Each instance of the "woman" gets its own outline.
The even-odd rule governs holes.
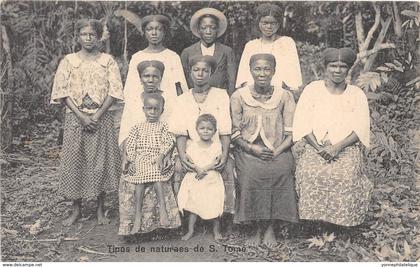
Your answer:
[[[282,220],[292,222],[297,222],[297,207],[293,173],[294,161],[290,148],[292,144],[291,128],[295,106],[292,94],[278,86],[272,85],[271,81],[276,69],[276,58],[270,54],[257,54],[250,57],[250,69],[255,83],[239,89],[231,96],[231,107],[233,127],[232,140],[236,147],[234,151],[239,188],[237,211],[235,215],[235,221],[240,223],[245,222],[254,223],[257,229],[255,234],[246,241],[248,245],[257,245],[261,242],[261,238],[264,228],[263,243],[268,247],[274,247],[277,243],[273,227],[276,220]]]
[[[361,172],[361,145],[368,147],[370,131],[369,112],[367,98],[361,89],[345,82],[348,72],[356,59],[354,52],[348,48],[328,48],[324,52],[325,79],[310,83],[304,90],[297,105],[293,127],[293,136],[294,142],[303,139],[306,143],[304,151],[297,161],[296,178],[296,186],[299,197],[299,214],[301,219],[312,220],[319,220],[343,226],[354,226],[362,223],[368,208],[372,184]]]
[[[256,10],[259,29],[261,33],[261,37],[257,39],[249,41],[245,46],[240,62],[236,82],[236,87],[239,88],[253,83],[253,77],[249,68],[250,58],[253,54],[264,53],[272,54],[276,60],[276,70],[271,82],[275,86],[287,87],[292,90],[296,90],[302,83],[302,79],[298,55],[295,43],[292,38],[285,36],[280,36],[276,33],[279,29],[282,16],[281,9],[276,4],[260,4]]]
[[[177,98],[176,107],[173,111],[169,124],[170,131],[176,135],[176,143],[180,160],[182,165],[187,171],[191,172],[195,171],[194,163],[187,157],[186,150],[190,142],[196,142],[200,141],[200,137],[196,129],[196,122],[198,117],[203,114],[210,114],[214,116],[218,124],[216,133],[213,138],[215,142],[221,142],[222,148],[222,154],[215,168],[220,171],[224,169],[228,159],[229,151],[231,128],[231,122],[229,106],[229,97],[226,90],[209,86],[210,75],[214,72],[217,63],[212,56],[198,56],[200,57],[191,58],[189,64],[191,67],[191,77],[194,87]],[[189,223],[189,234],[193,235],[191,229],[194,225],[196,217],[191,216]],[[216,237],[218,235],[220,225],[214,228]],[[175,179],[175,183],[180,183],[180,180]]]
[[[56,73],[51,98],[53,104],[63,103],[67,106],[65,119],[63,147],[61,157],[59,192],[73,201],[73,207],[71,215],[62,223],[67,226],[73,224],[81,216],[81,204],[82,198],[97,198],[97,217],[99,225],[110,222],[104,215],[104,192],[112,191],[117,189],[120,172],[120,158],[116,135],[115,135],[112,117],[108,111],[115,99],[123,99],[122,84],[118,66],[111,56],[100,52],[98,48],[102,33],[102,25],[99,21],[85,19],[77,21],[75,29],[77,34],[77,39],[81,47],[79,52],[66,55],[60,63]]]
[[[187,77],[188,85],[192,87],[192,82],[190,76],[190,67],[188,64],[190,58],[203,55],[207,55],[214,56],[217,62],[217,67],[210,79],[210,85],[214,87],[225,89],[227,90],[229,95],[233,93],[235,86],[236,67],[235,54],[231,48],[216,40],[223,35],[227,27],[227,19],[223,13],[216,9],[212,8],[203,8],[194,13],[194,14],[191,18],[190,26],[191,32],[197,37],[201,39],[198,42],[186,48],[182,51],[181,58],[185,73]]]
[[[119,192],[119,204],[120,220],[119,235],[125,236],[138,233],[145,233],[150,232],[158,228],[176,228],[181,225],[176,202],[174,194],[170,180],[161,182],[162,193],[164,200],[160,199],[153,186],[149,186],[144,189],[143,195],[143,200],[141,204],[141,226],[134,228],[136,209],[136,184],[127,181],[121,176]],[[137,67],[142,87],[144,92],[151,93],[161,92],[159,88],[165,69],[163,63],[159,61],[151,60],[153,61],[142,61]],[[146,120],[145,116],[139,114],[143,113],[142,109],[143,105],[143,95],[137,95],[132,101],[137,104],[136,111],[130,115],[136,118],[140,123]],[[163,174],[170,169],[172,164],[170,158],[163,162]],[[123,169],[126,169],[127,159],[127,153],[125,145],[123,147]],[[160,206],[166,207],[167,218],[162,221]],[[159,205],[160,201],[164,201],[164,205]]]
[[[129,131],[132,126],[139,122],[140,117],[134,115],[138,107],[138,103],[134,101],[143,90],[137,70],[137,66],[141,61],[152,60],[157,60],[162,62],[165,67],[165,71],[162,77],[160,88],[163,92],[163,96],[165,99],[165,109],[162,115],[162,120],[167,121],[168,117],[172,110],[177,93],[176,85],[178,82],[182,89],[186,90],[187,86],[180,58],[176,53],[168,49],[164,45],[164,40],[169,28],[170,21],[166,16],[160,15],[148,15],[142,19],[142,26],[144,34],[148,42],[147,48],[136,53],[131,58],[124,90],[125,105],[121,121],[119,140],[120,146],[128,136]]]

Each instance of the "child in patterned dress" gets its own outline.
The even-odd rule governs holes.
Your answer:
[[[173,169],[163,172],[163,159],[172,149],[174,145],[173,139],[168,131],[168,127],[166,123],[159,120],[163,111],[164,103],[164,98],[158,93],[145,93],[143,96],[143,110],[146,117],[146,121],[133,126],[130,131],[126,146],[128,163],[123,170],[123,179],[128,182],[136,184],[135,194],[136,202],[136,212],[135,219],[131,233],[135,234],[140,230],[142,217],[142,207],[145,189],[145,186],[152,184],[159,200],[160,221],[162,225],[168,225],[169,221],[161,182],[169,180],[173,174]]]

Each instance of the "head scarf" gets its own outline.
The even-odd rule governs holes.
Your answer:
[[[251,67],[253,63],[254,63],[258,60],[265,60],[269,62],[275,69],[276,65],[276,61],[275,58],[272,54],[264,53],[259,53],[261,54],[256,54],[252,55],[249,62],[249,66]]]
[[[214,73],[217,66],[217,62],[215,58],[212,56],[204,55],[206,56],[198,56],[190,58],[189,62],[189,66],[191,67],[195,65],[196,63],[200,62],[204,62],[208,64],[211,68],[211,73]]]
[[[140,76],[146,68],[149,67],[153,67],[159,70],[162,78],[165,69],[164,65],[162,62],[155,60],[152,60],[148,61],[144,61],[140,62],[137,66],[137,69]]]
[[[323,57],[324,65],[325,67],[328,63],[333,62],[340,61],[345,63],[350,67],[353,65],[356,60],[357,56],[351,48],[326,48],[323,53]]]

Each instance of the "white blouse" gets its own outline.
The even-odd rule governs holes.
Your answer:
[[[334,145],[347,137],[354,131],[362,144],[369,148],[370,134],[370,118],[367,98],[363,91],[359,87],[348,84],[346,90],[340,95],[331,94],[327,89],[323,80],[315,81],[306,86],[297,104],[293,124],[293,140],[297,141],[313,132],[319,145],[328,140]]]
[[[177,96],[175,83],[179,82],[184,92],[188,89],[180,58],[176,53],[168,49],[166,49],[158,53],[151,53],[140,51],[134,54],[131,59],[124,89],[124,94],[125,104],[120,126],[119,143],[120,144],[127,138],[131,127],[146,120],[142,109],[143,105],[141,95],[144,90],[137,70],[137,66],[140,62],[148,60],[156,60],[160,61],[164,64],[165,68],[160,87],[163,92],[162,95],[165,100],[165,104],[164,111],[161,118],[162,121],[168,122],[168,118],[173,109]]]
[[[276,60],[276,71],[272,80],[272,85],[281,87],[283,81],[290,87],[295,90],[302,85],[302,78],[298,54],[294,40],[291,37],[283,36],[271,43],[263,43],[261,38],[252,40],[247,43],[246,44],[242,54],[238,70],[236,85],[237,89],[241,84],[245,82],[249,85],[254,83],[250,69],[249,62],[252,55],[262,53],[272,54]]]

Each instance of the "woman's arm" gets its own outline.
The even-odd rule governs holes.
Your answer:
[[[318,151],[322,150],[323,148],[323,146],[319,144],[318,143],[314,134],[313,133],[312,131],[311,133],[307,135],[304,137],[307,142]]]
[[[176,143],[179,156],[182,164],[187,170],[187,171],[194,172],[196,168],[194,164],[189,158],[186,153],[186,148],[187,136],[181,135],[180,135],[176,137]]]
[[[113,97],[108,95],[105,99],[102,105],[96,112],[96,113],[91,116],[91,119],[95,121],[98,121],[102,116],[110,107],[112,104],[114,100],[114,98]]]
[[[81,122],[84,127],[86,127],[86,129],[90,131],[94,131],[96,130],[97,122],[91,119],[92,118],[81,111],[80,111],[76,105],[70,97],[66,97],[65,100],[66,105],[70,108],[70,109],[78,118]]]
[[[352,145],[359,141],[357,134],[353,131],[351,134],[341,141],[333,145],[327,146],[325,148],[318,152],[323,158],[330,161],[336,159],[341,152],[347,147]]]
[[[274,149],[273,154],[274,158],[275,157],[286,151],[293,145],[292,136],[290,135],[286,135],[286,137],[283,141],[278,147]]]
[[[219,171],[222,171],[224,168],[228,159],[229,153],[229,149],[231,138],[230,140],[230,135],[221,135],[220,138],[221,143],[222,147],[222,154],[219,159],[218,163],[213,168]]]

